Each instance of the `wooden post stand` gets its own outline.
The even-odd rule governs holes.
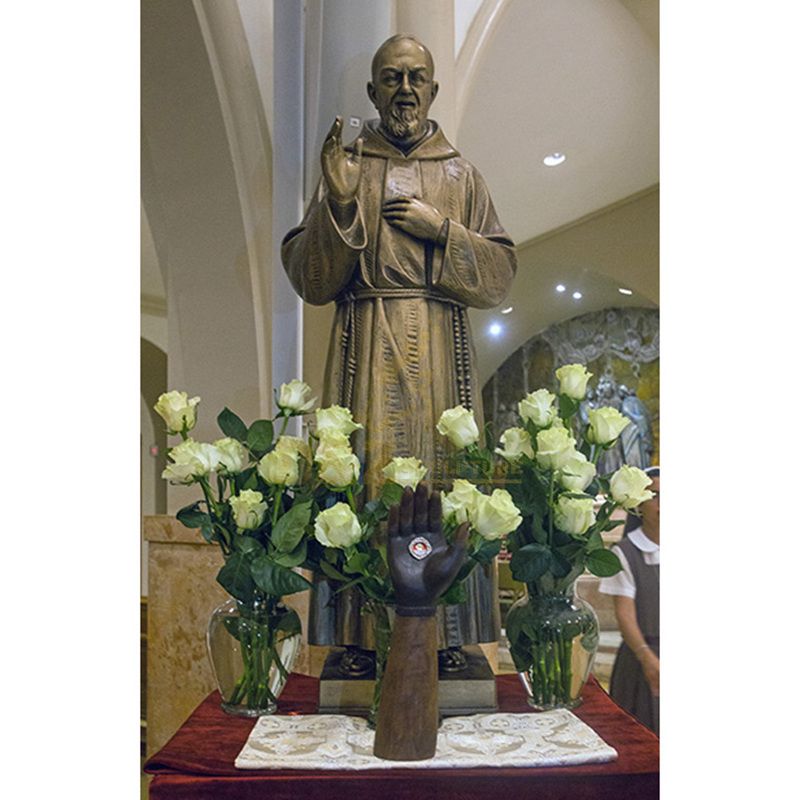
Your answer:
[[[390,760],[422,760],[430,758],[435,754],[439,721],[438,692],[437,634],[435,617],[398,616],[395,620],[390,652],[384,677],[373,752],[378,757]]]

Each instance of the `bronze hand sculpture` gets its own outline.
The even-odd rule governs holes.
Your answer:
[[[396,600],[396,616],[387,665],[384,677],[373,752],[378,757],[391,760],[424,760],[435,754],[439,718],[438,701],[437,640],[435,614],[437,600],[453,581],[466,556],[466,545],[469,526],[465,523],[457,529],[452,544],[448,544],[443,535],[441,500],[438,491],[429,496],[427,485],[420,483],[415,493],[407,486],[399,505],[392,507],[388,522],[388,559]]]

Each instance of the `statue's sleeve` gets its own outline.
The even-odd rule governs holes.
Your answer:
[[[356,214],[353,222],[348,229],[341,229],[334,218],[321,183],[300,225],[292,229],[284,238],[281,248],[281,258],[291,284],[303,299],[312,305],[323,305],[333,300],[349,283],[360,257],[367,244],[366,229],[360,203],[356,199]]]
[[[517,267],[514,244],[500,223],[487,188],[480,174],[473,167],[465,201],[465,219],[461,221],[448,219],[445,246],[433,258],[432,284],[444,293],[470,307],[491,308],[500,303],[508,292]]]

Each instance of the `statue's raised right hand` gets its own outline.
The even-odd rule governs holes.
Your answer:
[[[360,137],[356,140],[353,156],[349,155],[342,146],[341,134],[342,128],[342,118],[337,116],[323,143],[321,154],[321,163],[323,175],[330,195],[336,202],[343,205],[348,204],[355,199],[361,175],[361,161],[363,141]]]

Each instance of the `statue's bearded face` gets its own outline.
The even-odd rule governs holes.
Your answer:
[[[368,93],[379,114],[382,125],[390,136],[402,142],[415,140],[426,131],[428,111],[439,87],[433,79],[433,64],[430,55],[426,49],[413,40],[398,40],[386,46],[375,58],[373,73],[373,81],[368,84]]]

